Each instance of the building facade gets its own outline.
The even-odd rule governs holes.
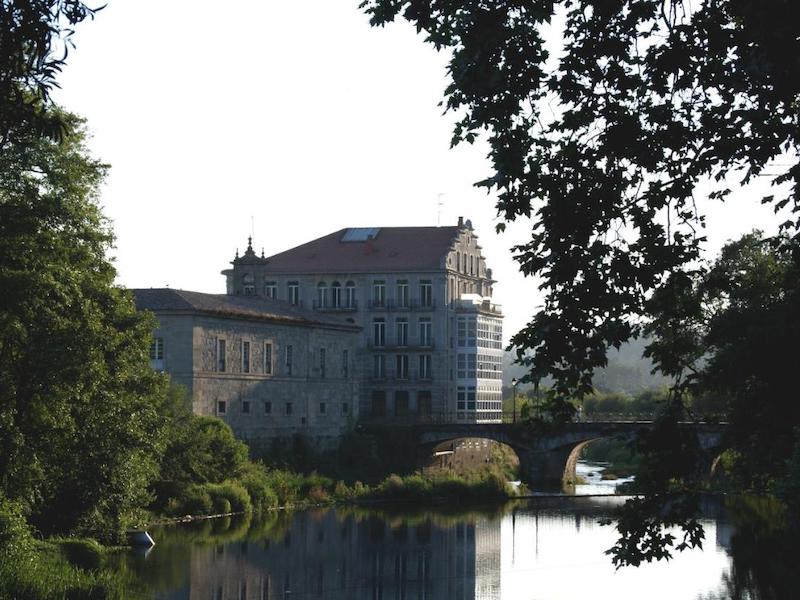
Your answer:
[[[237,254],[230,269],[224,271],[228,294],[234,297],[261,297],[278,300],[325,315],[340,315],[361,328],[356,356],[360,390],[360,414],[362,419],[422,419],[469,422],[493,422],[501,419],[502,311],[491,299],[494,282],[471,223],[462,219],[453,227],[347,228],[269,257],[255,255],[251,243],[242,257]]]
[[[231,426],[235,434],[257,450],[268,450],[274,440],[302,434],[321,448],[334,446],[344,432],[351,428],[358,417],[359,381],[356,369],[360,328],[339,318],[267,298],[205,294],[174,289],[135,289],[136,308],[153,312],[158,320],[150,355],[152,368],[170,373],[171,381],[186,387],[195,414],[219,416]]]

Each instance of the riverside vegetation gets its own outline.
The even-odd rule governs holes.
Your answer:
[[[283,452],[299,462],[297,472],[265,466],[288,466],[279,449],[263,463],[249,460],[247,449],[220,419],[193,416],[181,391],[169,386],[168,378],[149,368],[148,354],[154,323],[152,316],[137,311],[130,292],[114,284],[116,272],[108,257],[113,249],[113,231],[98,207],[98,191],[109,168],[88,153],[84,120],[30,95],[38,113],[59,122],[61,135],[49,137],[26,122],[8,122],[3,134],[0,161],[0,348],[0,552],[0,597],[24,598],[111,597],[125,586],[103,568],[102,551],[91,568],[76,558],[78,546],[90,554],[96,543],[64,540],[90,538],[110,546],[123,542],[125,530],[159,516],[260,510],[278,505],[327,502],[337,499],[387,495],[389,490],[427,498],[447,492],[462,495],[469,486],[498,497],[504,481],[492,475],[471,475],[463,479],[441,476],[421,485],[419,479],[381,478],[402,466],[408,454],[401,443],[384,445],[388,451],[376,454],[374,442],[351,435],[334,459],[338,470],[325,477],[311,473],[315,459],[300,440]],[[360,485],[357,480],[361,456],[369,469]]]

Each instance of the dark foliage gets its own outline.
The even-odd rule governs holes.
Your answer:
[[[79,0],[0,0],[0,149],[4,148],[6,140],[22,127],[54,139],[59,139],[70,125],[56,112],[49,111],[49,99],[52,89],[58,85],[56,79],[62,68],[72,41],[75,26],[88,18],[92,18],[98,9],[92,9]]]
[[[691,271],[699,257],[704,221],[694,201],[698,184],[710,182],[709,198],[723,200],[730,194],[728,175],[743,174],[743,184],[763,175],[779,186],[777,194],[760,200],[793,214],[782,226],[789,235],[797,234],[800,205],[800,119],[800,38],[792,0],[619,0],[611,3],[588,0],[459,0],[365,0],[362,4],[374,25],[384,25],[402,15],[439,49],[452,50],[445,107],[459,115],[452,144],[487,135],[493,172],[477,184],[497,193],[497,211],[507,220],[532,217],[531,239],[515,249],[522,273],[541,276],[546,296],[544,306],[512,340],[533,381],[553,377],[545,403],[557,420],[572,418],[571,398],[591,393],[593,372],[607,363],[606,352],[643,331],[653,339],[647,356],[676,383],[664,410],[663,432],[688,417],[690,391],[718,394],[717,383],[734,394],[734,440],[749,452],[739,468],[744,481],[764,489],[777,471],[769,468],[765,481],[757,482],[756,471],[784,456],[796,411],[773,399],[792,397],[783,383],[791,371],[789,345],[794,324],[781,333],[776,323],[797,316],[797,296],[777,304],[756,295],[742,307],[754,311],[744,316],[732,301],[708,323],[708,299],[715,301],[711,279],[706,295],[696,293],[703,274]],[[700,541],[698,526],[691,518],[692,501],[671,496],[675,488],[689,493],[696,479],[682,459],[691,451],[683,439],[657,432],[640,443],[653,468],[648,502],[632,503],[620,523],[621,538],[615,557],[624,564],[662,557],[671,540],[661,534],[660,523],[683,523],[688,546]],[[564,23],[555,36],[563,41],[563,52],[552,62],[543,28]],[[706,343],[713,355],[703,377],[690,377],[706,353]],[[727,318],[754,323],[735,332],[724,325]],[[780,431],[774,445],[769,437],[772,426]],[[762,318],[768,327],[760,333],[754,325]],[[767,330],[778,335],[769,348]],[[750,366],[744,356],[758,356]]]
[[[147,485],[157,472],[164,423],[159,414],[166,392],[166,379],[150,370],[147,358],[153,324],[150,318],[137,312],[130,294],[114,285],[115,272],[107,256],[113,239],[96,203],[97,190],[108,167],[91,158],[84,145],[83,122],[71,114],[55,111],[58,119],[68,124],[73,133],[57,143],[26,127],[16,129],[0,155],[0,388],[0,490],[23,506],[32,524],[47,534],[78,531],[109,537],[120,531],[131,512],[147,503]]]

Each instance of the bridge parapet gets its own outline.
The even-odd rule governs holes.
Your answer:
[[[633,439],[637,434],[650,430],[654,425],[653,421],[585,421],[565,423],[561,425],[521,423],[479,423],[475,424],[446,422],[434,423],[430,422],[409,424],[416,433],[419,444],[432,447],[446,442],[464,438],[478,438],[489,439],[510,446],[518,455],[522,472],[529,483],[563,480],[574,480],[577,453],[586,443],[602,438]],[[687,422],[680,425],[696,435],[700,450],[707,454],[717,452],[722,445],[727,423],[701,423]],[[390,424],[364,423],[362,429],[379,433]]]

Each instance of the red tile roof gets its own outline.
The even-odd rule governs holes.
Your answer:
[[[387,227],[377,228],[377,235],[372,239],[361,241],[341,241],[348,229],[343,229],[267,258],[265,273],[351,273],[397,271],[432,271],[444,268],[443,258],[449,250],[459,231],[457,226],[441,227]]]

